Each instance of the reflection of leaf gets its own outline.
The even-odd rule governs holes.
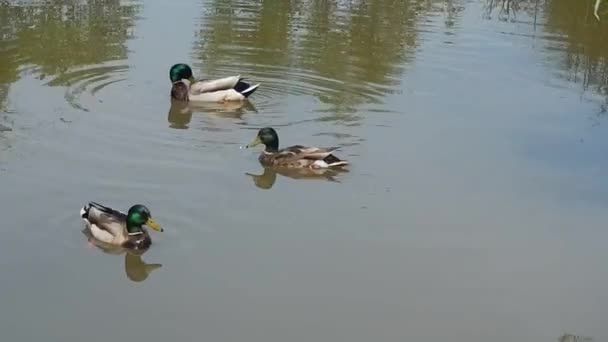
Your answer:
[[[597,19],[600,20],[600,17],[599,12],[600,6],[602,2],[602,0],[596,0],[594,7],[594,14]]]
[[[516,11],[522,9],[526,10],[528,14],[535,16],[537,11],[543,11],[545,18],[544,28],[552,39],[546,40],[547,48],[552,51],[552,55],[558,56],[557,64],[561,71],[560,76],[576,83],[580,83],[583,90],[592,90],[603,95],[608,99],[608,25],[598,25],[593,13],[595,1],[591,0],[585,1],[553,0],[485,0],[488,13],[497,9],[502,10],[507,7]],[[608,6],[605,5],[608,1],[602,0],[599,13],[608,12]]]
[[[545,2],[546,30],[557,35],[563,39],[558,49],[560,58],[559,63],[560,68],[566,72],[566,78],[576,83],[580,83],[584,90],[591,89],[608,97],[608,25],[598,25],[591,13],[593,9],[587,1],[576,1],[554,0]]]
[[[5,100],[7,91],[1,85],[11,83],[18,79],[19,69],[22,65],[33,65],[39,73],[51,75],[60,74],[71,68],[78,66],[97,64],[108,61],[127,58],[126,40],[130,38],[128,29],[134,25],[139,6],[132,4],[122,4],[120,0],[104,0],[72,1],[50,0],[52,1],[26,3],[18,2],[0,2],[0,52],[4,58],[0,66],[0,104]]]
[[[411,60],[416,48],[417,23],[422,16],[420,12],[430,11],[431,5],[426,1],[379,0],[338,2],[314,0],[294,1],[263,0],[255,7],[247,6],[247,11],[238,11],[239,2],[231,0],[214,0],[204,15],[203,29],[199,33],[198,53],[209,73],[215,73],[214,69],[230,67],[242,69],[244,65],[255,70],[247,70],[248,75],[275,78],[269,81],[286,85],[281,91],[314,95],[321,101],[334,108],[334,112],[352,113],[363,103],[381,103],[383,97],[392,92],[393,87],[398,87],[403,63]]]

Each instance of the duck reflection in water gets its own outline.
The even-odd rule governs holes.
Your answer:
[[[162,264],[147,264],[142,258],[143,254],[147,252],[148,249],[133,250],[118,246],[110,245],[102,242],[94,238],[91,234],[89,230],[85,228],[82,231],[86,237],[87,235],[88,243],[106,254],[117,255],[124,254],[124,266],[126,275],[128,279],[134,282],[144,282],[153,271],[162,267]]]
[[[582,336],[569,334],[564,334],[557,340],[560,342],[593,342],[593,338],[589,337]]]
[[[190,122],[192,118],[192,111],[189,107],[187,103],[176,101],[172,101],[167,120],[168,120],[170,128],[179,129],[187,129]]]
[[[289,178],[301,180],[301,179],[320,180],[339,183],[340,181],[336,178],[339,174],[348,172],[348,169],[320,169],[300,168],[278,167],[265,166],[263,169],[263,173],[258,175],[250,173],[244,173],[252,178],[255,186],[261,189],[268,189],[272,188],[276,180],[278,174]]]
[[[200,113],[213,114],[226,118],[241,119],[247,112],[257,112],[255,107],[250,101],[236,102],[214,103],[215,102],[203,103],[192,103],[172,100],[168,116],[169,127],[177,129],[188,129],[194,112]]]

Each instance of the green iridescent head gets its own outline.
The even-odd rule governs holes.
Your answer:
[[[143,205],[137,204],[132,206],[129,210],[127,214],[127,231],[132,234],[142,232],[142,226],[145,225],[155,230],[163,232],[163,228],[157,223],[152,219],[151,214],[148,208]]]
[[[271,127],[266,127],[261,129],[260,129],[255,139],[251,143],[246,146],[248,148],[253,147],[260,144],[264,144],[266,146],[266,150],[273,151],[277,151],[279,146],[279,140],[277,132]]]
[[[195,80],[194,79],[192,69],[187,64],[181,63],[177,63],[179,64],[174,64],[170,69],[169,74],[171,82],[176,82],[181,80],[182,79],[187,79],[191,81]]]

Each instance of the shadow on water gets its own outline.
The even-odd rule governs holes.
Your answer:
[[[144,282],[152,272],[162,267],[162,264],[147,264],[141,257],[149,250],[129,250],[122,247],[109,245],[99,241],[93,238],[89,230],[85,228],[81,231],[87,238],[88,243],[93,246],[102,251],[103,253],[113,255],[119,255],[124,254],[124,267],[127,278],[134,282]]]
[[[100,66],[98,64],[126,59],[127,55],[126,41],[132,37],[132,30],[141,5],[117,0],[64,1],[53,0],[28,2],[0,1],[0,54],[3,58],[0,68],[0,111],[6,110],[8,92],[11,84],[17,81],[24,73],[33,74],[41,80],[51,77],[47,84],[53,86],[67,86],[66,99],[70,100],[85,89],[98,90],[109,84],[119,81],[127,67],[122,65]],[[74,68],[82,68],[74,73],[70,70]],[[72,101],[72,105],[78,109],[78,104]]]
[[[339,183],[338,176],[349,171],[345,169],[338,170],[332,169],[317,169],[315,170],[306,168],[302,169],[296,168],[268,167],[263,167],[263,174],[244,173],[251,177],[255,186],[261,189],[271,189],[276,182],[277,174],[289,178],[299,180],[305,179],[312,180],[321,180]]]
[[[250,101],[236,102],[216,103],[212,102],[206,103],[190,103],[177,101],[172,99],[167,119],[170,128],[179,129],[188,129],[194,113],[198,113],[202,115],[213,115],[226,118],[241,119],[247,113],[253,113],[257,112],[255,107]]]
[[[324,106],[318,113],[327,116],[327,120],[346,120],[363,105],[380,106],[385,96],[399,92],[401,76],[405,65],[413,60],[417,45],[418,25],[432,8],[432,3],[427,1],[372,0],[368,1],[277,1],[265,0],[253,4],[246,1],[222,0],[211,0],[200,20],[205,23],[199,31],[194,53],[197,59],[205,62],[194,65],[214,74],[235,74],[244,73],[262,84],[265,90],[256,97],[256,103],[265,108],[263,96],[308,95],[316,97]]]

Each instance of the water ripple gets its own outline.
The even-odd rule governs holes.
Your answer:
[[[418,8],[407,2],[398,3],[389,10],[357,2],[320,3],[315,1],[253,4],[246,1],[205,1],[193,53],[195,68],[210,77],[237,74],[247,77],[250,81],[262,83],[263,90],[255,94],[256,107],[261,111],[272,114],[282,97],[303,96],[315,98],[321,107],[319,113],[325,110],[354,113],[364,106],[381,107],[386,96],[395,94],[405,69],[404,63],[412,60],[416,50],[416,36],[425,28],[419,17],[421,12],[436,10],[432,7]]]
[[[51,86],[67,86],[65,98],[71,107],[81,110],[89,111],[82,98],[85,94],[93,95],[101,89],[124,79],[122,73],[126,70],[126,66],[119,64],[127,58],[127,43],[133,36],[133,28],[138,19],[142,4],[137,1],[77,1],[59,2],[35,0],[31,1],[0,1],[0,53],[4,58],[0,67],[0,85],[5,84],[9,86],[26,75],[41,80],[51,79],[45,84]],[[8,94],[0,92],[0,105]]]
[[[129,69],[127,65],[117,64],[119,65],[98,65],[63,73],[49,81],[46,85],[53,86],[65,86],[66,90],[64,96],[66,100],[73,108],[85,111],[90,111],[87,107],[81,103],[81,98],[83,94],[89,94],[92,96],[107,86],[126,80],[125,72]]]

